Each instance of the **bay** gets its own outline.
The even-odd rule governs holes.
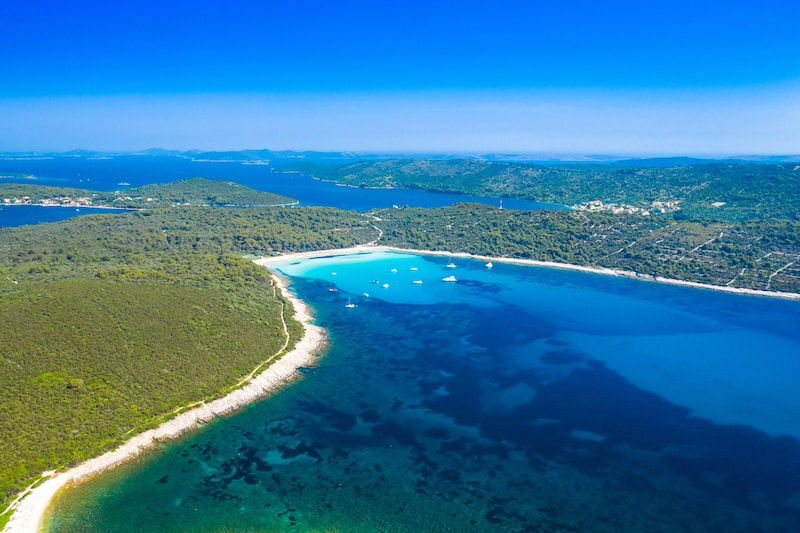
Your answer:
[[[276,267],[292,279],[293,289],[312,306],[331,336],[328,349],[300,380],[268,398],[124,466],[59,495],[47,520],[50,531],[479,531],[794,531],[800,528],[800,395],[795,385],[800,378],[800,306],[795,302],[728,294],[578,272],[500,264],[489,270],[480,262],[458,259],[456,269],[445,268],[450,259],[388,252],[290,261]],[[450,274],[458,278],[454,284],[439,281]]]

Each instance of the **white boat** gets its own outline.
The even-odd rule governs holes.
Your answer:
[[[369,298],[370,295],[368,294],[370,293],[364,292],[363,295],[365,298]]]
[[[451,262],[446,265],[446,268],[451,269],[455,269],[457,266],[453,263]]]
[[[352,303],[350,299],[349,297],[346,305],[344,306],[347,308],[355,308],[356,306],[356,304]]]
[[[415,284],[423,284],[423,281],[421,280],[413,280],[412,283]]]
[[[337,272],[333,271],[335,272],[331,272],[331,275],[336,276],[337,274]]]
[[[413,271],[417,271],[418,269],[418,267],[410,267],[410,270]]]
[[[330,287],[328,290],[329,292],[334,293],[338,291],[338,289],[334,287]]]
[[[392,268],[390,271],[390,272],[395,273],[397,272],[397,269],[396,268]]]
[[[485,264],[485,267],[489,269],[493,268],[493,263],[491,262],[489,262]]]
[[[388,288],[391,286],[387,283],[385,283],[381,286],[384,288]]]
[[[452,276],[443,277],[441,281],[446,282],[456,282],[457,280],[455,277],[455,276],[450,275]]]

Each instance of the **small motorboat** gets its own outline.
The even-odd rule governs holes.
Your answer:
[[[485,266],[488,270],[489,269],[493,268],[493,263],[491,262],[489,262],[485,264]]]
[[[455,277],[455,276],[450,275],[452,276],[443,277],[441,281],[446,282],[456,282],[457,280]]]
[[[381,286],[384,288],[388,288],[391,286],[387,283],[385,283]]]
[[[337,272],[333,271],[335,272],[331,272],[331,275],[336,276],[337,274]]]
[[[418,267],[410,267],[410,270],[413,271],[417,271],[418,269]]]
[[[369,298],[370,297],[369,293],[365,292],[364,291],[363,295],[365,298]]]
[[[421,280],[413,280],[412,283],[415,284],[423,284],[423,281]]]
[[[334,293],[338,292],[338,289],[335,287],[330,287],[327,292]]]
[[[392,273],[397,273],[398,270],[395,268],[393,268],[389,271]]]
[[[380,283],[378,279],[373,279],[372,282],[374,284],[378,284]]]

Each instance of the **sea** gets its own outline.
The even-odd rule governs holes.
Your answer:
[[[696,289],[580,272],[439,257],[383,252],[288,261],[273,267],[290,279],[292,289],[315,310],[316,322],[328,330],[329,344],[301,378],[265,399],[122,466],[59,495],[47,519],[47,530],[61,532],[278,532],[551,532],[800,531],[800,303]]]
[[[418,189],[383,189],[347,187],[313,178],[303,174],[274,171],[270,165],[234,162],[195,161],[184,157],[147,155],[126,155],[97,157],[75,156],[58,156],[43,158],[0,158],[0,183],[22,183],[81,188],[102,191],[113,191],[153,183],[162,183],[195,177],[231,181],[250,187],[296,198],[302,206],[326,206],[362,212],[377,208],[389,208],[395,206],[424,207],[438,207],[467,202],[474,202],[499,206],[501,201],[504,207],[512,209],[562,209],[566,206],[516,199],[432,192]],[[5,227],[60,220],[74,216],[99,213],[88,210],[75,211],[27,207],[23,209],[15,207],[0,209],[0,227]]]

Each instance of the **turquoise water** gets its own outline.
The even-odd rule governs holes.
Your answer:
[[[387,253],[313,259],[278,266],[292,278],[295,291],[315,308],[318,322],[330,331],[331,344],[316,365],[303,371],[304,378],[267,399],[63,495],[55,505],[49,529],[56,531],[795,531],[800,529],[800,372],[800,307],[799,303],[718,293],[583,273],[497,264],[487,270],[481,262],[458,260],[454,271],[444,268],[449,259]],[[456,275],[457,283],[442,283],[442,276]]]

